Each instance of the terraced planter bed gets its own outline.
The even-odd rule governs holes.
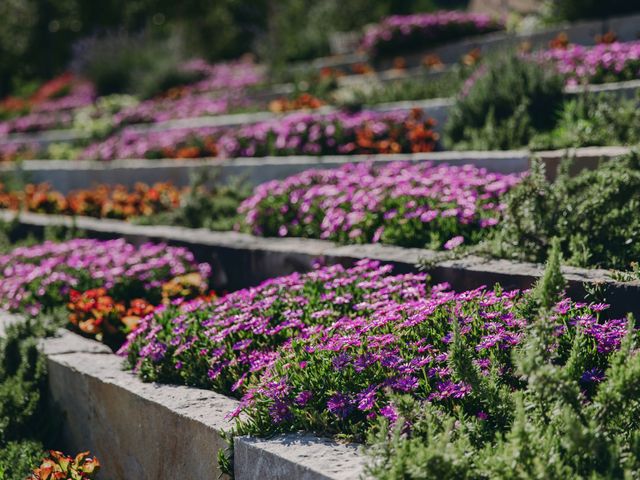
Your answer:
[[[177,160],[173,159],[148,160],[144,159],[116,160],[111,162],[87,161],[27,160],[18,165],[0,163],[0,172],[24,173],[29,180],[35,183],[48,183],[55,189],[65,193],[99,184],[123,185],[132,187],[138,182],[150,184],[158,182],[170,182],[177,187],[188,185],[192,174],[203,168],[219,170],[222,180],[241,176],[251,185],[258,185],[268,181],[280,179],[309,169],[335,168],[347,163],[364,162],[386,163],[393,161],[421,162],[426,161],[456,165],[469,164],[494,172],[507,173],[516,173],[528,170],[533,155],[545,163],[548,179],[554,178],[561,160],[566,156],[576,158],[572,168],[573,175],[583,168],[594,168],[603,159],[614,158],[629,152],[629,147],[585,147],[581,148],[531,153],[525,150],[509,151],[494,151],[436,152],[416,154],[331,156],[303,156],[248,158],[238,158],[230,160],[206,159]]]
[[[439,260],[437,252],[419,249],[411,249],[382,245],[353,245],[341,246],[329,241],[293,238],[262,238],[234,232],[212,232],[207,230],[165,226],[142,226],[114,220],[100,220],[79,217],[75,218],[24,213],[17,217],[24,232],[40,233],[45,226],[64,226],[78,228],[96,238],[124,238],[133,243],[159,242],[188,247],[200,262],[209,262],[213,268],[212,287],[217,290],[234,290],[259,283],[267,279],[297,271],[308,271],[318,258],[329,264],[338,263],[349,265],[360,259],[369,258],[393,265],[397,272],[416,272],[421,261],[428,261],[428,271],[435,282],[448,282],[456,291],[499,283],[508,288],[529,288],[542,273],[542,267],[537,264],[488,259],[472,256],[456,260]],[[585,269],[563,266],[563,272],[568,282],[570,296],[577,298],[584,295],[586,287],[599,287],[614,309],[613,313],[638,312],[637,296],[640,292],[640,281],[621,282],[614,279],[609,271],[598,269]],[[8,220],[15,218],[13,213],[1,212],[1,219]]]
[[[307,414],[312,423],[303,428],[336,433],[350,433],[358,438],[373,425],[376,417],[396,420],[399,411],[391,391],[408,393],[419,399],[431,391],[427,401],[445,410],[451,401],[466,409],[478,408],[473,400],[484,393],[464,381],[457,358],[461,342],[480,342],[476,349],[480,370],[494,362],[505,363],[500,380],[510,382],[509,356],[499,352],[514,349],[525,339],[529,298],[516,291],[481,289],[455,294],[440,284],[427,293],[424,274],[390,275],[390,268],[362,260],[349,270],[339,266],[320,268],[308,274],[270,280],[256,288],[239,291],[217,300],[169,306],[152,318],[147,316],[124,348],[131,365],[143,378],[205,386],[228,394],[239,388],[246,394],[238,405],[210,392],[183,387],[145,385],[119,370],[114,357],[98,344],[67,333],[42,343],[50,371],[50,389],[55,400],[69,413],[64,434],[70,443],[79,440],[96,448],[104,458],[113,459],[110,472],[117,477],[134,472],[138,478],[153,478],[153,474],[196,475],[206,479],[218,471],[205,452],[222,447],[219,431],[227,426],[220,418],[221,408],[237,406],[235,411],[259,420],[257,424],[239,424],[237,434],[246,431],[263,434],[290,431]],[[273,476],[275,472],[312,479],[345,478],[362,472],[363,459],[354,448],[295,434],[265,441],[235,437],[236,456],[231,468],[239,478],[254,478],[258,471]],[[604,370],[616,350],[628,351],[625,320],[599,319],[609,305],[578,303],[556,298],[552,303],[558,340],[564,350],[576,327],[569,320],[577,315],[585,322],[585,341],[580,345],[586,356],[578,366],[565,366],[572,375],[581,374],[579,382],[596,383],[604,381]],[[326,356],[338,372],[323,391],[305,389]],[[348,384],[339,383],[358,350],[358,338],[368,343],[374,358],[364,362]],[[470,325],[459,331],[447,319],[453,309],[466,312],[465,323],[478,322],[479,331]],[[556,286],[547,279],[531,298],[546,302]],[[219,346],[212,365],[206,358],[189,355],[191,350]],[[498,405],[483,404],[482,422],[501,414]],[[430,369],[428,378],[419,379],[411,374],[432,362],[444,365]],[[149,449],[143,440],[150,435],[161,436],[160,449]],[[435,345],[408,341],[423,329]],[[357,393],[370,374],[384,383]],[[311,315],[279,316],[278,311],[290,311],[294,304]],[[407,354],[413,355],[400,376],[397,357]],[[283,362],[302,353],[308,359],[292,365]],[[316,345],[325,327],[328,338],[324,346]],[[393,334],[384,335],[387,323],[397,324]],[[496,349],[496,355],[484,360],[484,350]],[[209,364],[210,372],[203,376],[199,363]],[[86,430],[87,422],[73,422],[77,417],[90,420],[91,430]],[[406,350],[399,351],[392,343],[400,340]],[[497,334],[491,333],[503,320],[505,324]],[[294,371],[283,377],[280,368]],[[263,320],[276,328],[265,330]],[[433,317],[431,322],[422,322],[423,316]],[[616,359],[609,370],[615,375]],[[274,294],[283,302],[272,303]],[[172,435],[163,434],[169,424]],[[407,344],[394,335],[406,336]],[[297,399],[289,406],[291,394]]]
[[[608,32],[615,32],[616,38],[620,41],[633,41],[637,39],[637,25],[640,15],[628,15],[601,20],[581,21],[532,33],[510,34],[499,32],[482,35],[440,46],[435,46],[416,53],[403,55],[405,63],[408,67],[418,66],[422,64],[426,54],[437,55],[445,64],[454,64],[462,57],[475,49],[485,52],[513,49],[525,43],[535,48],[546,48],[550,42],[564,33],[572,43],[584,45],[594,45],[599,35]],[[391,68],[393,64],[393,58],[387,58],[379,62],[377,66],[381,69]]]

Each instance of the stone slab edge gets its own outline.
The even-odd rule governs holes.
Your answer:
[[[280,435],[271,439],[257,439],[250,437],[239,437],[234,440],[235,480],[244,480],[267,479],[272,480],[318,480],[326,478],[348,480],[363,478],[366,462],[364,455],[360,451],[361,447],[354,445],[346,445],[308,435],[298,434]]]
[[[353,245],[341,246],[328,241],[298,238],[262,238],[236,232],[215,232],[207,230],[168,226],[142,226],[114,220],[103,220],[81,217],[51,216],[21,212],[19,220],[23,226],[41,228],[47,225],[74,225],[91,235],[103,238],[123,237],[134,243],[149,241],[162,241],[191,248],[200,260],[211,262],[214,273],[213,286],[217,289],[235,289],[255,285],[266,279],[299,271],[309,270],[317,259],[330,263],[349,265],[360,259],[369,258],[394,265],[397,272],[415,272],[420,261],[427,261],[428,270],[434,282],[447,281],[456,291],[501,283],[505,288],[528,288],[542,275],[543,267],[536,264],[470,256],[455,260],[445,260],[439,252],[383,245]],[[640,306],[637,301],[640,290],[640,281],[626,282],[615,281],[608,270],[563,267],[563,273],[569,284],[569,294],[575,298],[585,298],[585,285],[600,285],[616,313],[639,312]],[[15,218],[15,212],[0,212],[0,218],[9,219]]]
[[[528,170],[531,157],[538,157],[545,163],[548,179],[553,179],[561,160],[566,156],[576,158],[571,172],[576,173],[583,168],[594,168],[602,158],[612,158],[631,151],[626,147],[588,147],[550,151],[530,152],[526,150],[500,151],[448,151],[413,154],[333,156],[300,156],[222,159],[210,158],[189,160],[167,159],[150,160],[146,159],[116,160],[110,162],[90,161],[30,160],[17,164],[0,164],[0,171],[15,172],[24,176],[27,181],[36,183],[47,182],[54,188],[64,193],[77,189],[86,188],[96,183],[132,185],[137,182],[151,183],[168,181],[178,186],[188,185],[192,174],[201,169],[213,169],[219,172],[222,182],[234,177],[242,177],[249,185],[257,185],[271,180],[280,179],[313,168],[323,169],[336,168],[347,163],[372,162],[383,164],[393,161],[405,161],[416,162],[427,161],[451,164],[472,164],[495,172],[516,173]]]
[[[42,340],[41,347],[47,359],[50,393],[63,422],[62,439],[66,447],[79,451],[88,449],[100,459],[103,467],[99,478],[149,480],[174,478],[212,480],[218,479],[217,450],[227,445],[219,433],[232,427],[225,416],[238,405],[236,400],[211,391],[182,386],[145,383],[131,373],[122,370],[122,360],[102,344],[62,329],[57,336]],[[235,478],[239,480],[259,478],[272,479],[344,480],[358,478],[364,470],[365,458],[359,446],[342,444],[307,434],[289,434],[266,439],[237,437],[234,443],[237,453],[234,464]],[[0,310],[0,337],[4,336],[4,328],[23,319],[19,316]]]
[[[230,127],[251,124],[276,119],[291,113],[279,114],[268,112],[253,112],[251,113],[225,114],[172,120],[150,124],[140,124],[127,127],[129,129],[141,132],[154,132],[185,128],[214,127]],[[402,110],[420,109],[436,121],[435,130],[441,133],[448,117],[449,110],[455,103],[455,97],[392,102],[370,105],[363,105],[363,109],[380,112],[388,112]],[[71,142],[88,138],[86,134],[75,130],[52,130],[40,132],[12,134],[4,138],[0,137],[0,144],[33,144],[46,145],[57,142]],[[571,95],[587,92],[596,93],[616,93],[632,99],[640,88],[640,79],[630,81],[569,87],[564,91]],[[382,80],[375,81],[388,81],[412,78],[436,78],[444,73],[437,71],[418,74],[412,71],[405,75],[401,75],[392,71]],[[362,77],[362,82],[366,83],[371,81],[372,77],[368,74],[354,75],[349,81],[349,85],[358,85],[358,77]],[[313,111],[319,114],[326,114],[338,111],[340,107],[326,106]]]

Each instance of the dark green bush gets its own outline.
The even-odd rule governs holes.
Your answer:
[[[0,480],[22,480],[26,479],[34,468],[38,466],[45,455],[42,445],[38,442],[32,441],[23,441],[19,442],[9,442],[0,449]]]
[[[601,19],[611,16],[627,14],[633,12],[640,11],[640,4],[635,0],[611,0],[607,1],[595,0],[551,0],[550,5],[550,18],[557,21],[566,20],[573,21],[578,19],[591,18]]]
[[[556,113],[563,101],[563,79],[547,69],[540,68],[537,64],[522,59],[515,55],[511,55],[504,58],[499,58],[478,69],[465,86],[462,93],[451,110],[445,129],[445,140],[448,147],[456,149],[510,149],[526,146],[532,137],[537,132],[550,130],[554,126]]]
[[[106,95],[117,93],[126,93],[148,98],[158,94],[172,87],[191,82],[197,79],[199,75],[180,69],[181,64],[186,58],[181,39],[177,37],[167,39],[154,37],[148,34],[130,35],[124,32],[100,37],[93,37],[85,40],[78,46],[75,67],[83,75],[93,81],[99,94]]]
[[[500,228],[496,230],[496,238],[488,244],[487,252],[502,257],[534,261],[543,261],[552,238],[558,236],[567,264],[583,267],[598,267],[625,270],[640,259],[640,218],[637,214],[640,208],[640,157],[635,153],[604,163],[596,170],[584,170],[574,178],[562,173],[554,183],[547,182],[541,165],[535,166],[528,177],[507,195],[507,208]]]
[[[627,100],[615,94],[602,95],[593,94],[585,95],[569,100],[563,105],[558,117],[555,128],[549,132],[538,134],[531,140],[530,147],[537,150],[592,146],[623,145],[632,145],[640,143],[640,110],[638,106],[638,100]]]
[[[619,351],[612,353],[602,370],[583,372],[586,352],[585,333],[574,335],[568,357],[560,358],[557,333],[548,318],[558,298],[560,254],[557,246],[552,252],[547,272],[532,293],[537,299],[537,320],[531,324],[522,344],[513,352],[513,362],[521,384],[512,389],[501,388],[496,382],[497,372],[481,375],[464,345],[464,337],[457,331],[453,339],[448,362],[454,376],[469,382],[483,404],[491,406],[492,411],[480,417],[466,415],[460,411],[446,409],[405,396],[396,399],[396,408],[401,417],[393,426],[384,418],[370,436],[374,458],[367,471],[378,480],[473,479],[581,479],[634,478],[640,467],[640,403],[636,400],[640,394],[640,355],[637,332],[629,321],[628,332]],[[508,420],[503,423],[495,423],[495,411]]]
[[[241,223],[241,216],[238,215],[237,210],[240,204],[250,193],[250,189],[248,185],[239,179],[232,179],[227,185],[219,180],[219,172],[212,173],[207,170],[202,170],[193,177],[189,190],[182,198],[180,207],[170,212],[162,213],[148,217],[142,217],[134,219],[135,224],[158,224],[177,225],[192,228],[205,228],[224,231],[232,230],[236,224]]]

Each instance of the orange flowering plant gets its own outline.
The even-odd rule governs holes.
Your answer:
[[[50,185],[46,183],[26,185],[23,191],[8,191],[0,183],[0,208],[15,210],[23,209],[33,213],[76,215],[101,218],[128,219],[141,216],[148,216],[169,211],[179,207],[181,199],[186,190],[178,188],[167,182],[161,182],[151,185],[138,183],[131,189],[121,185],[112,186],[106,185],[98,185],[93,188],[73,191],[66,195],[52,189]]]
[[[115,349],[123,342],[127,334],[135,330],[142,318],[154,312],[158,308],[147,299],[143,298],[124,299],[105,288],[100,287],[84,291],[70,290],[67,307],[69,311],[69,320],[72,326],[82,334],[93,337]],[[201,274],[196,272],[192,272],[183,275],[177,276],[165,282],[161,288],[161,304],[169,304],[173,299],[213,298],[213,293],[206,294],[206,283]]]
[[[65,455],[61,452],[53,450],[49,452],[49,458],[45,459],[39,467],[35,469],[28,480],[53,480],[57,479],[64,480],[90,480],[95,478],[100,468],[100,464],[97,458],[91,458],[89,452],[84,452],[80,453],[73,458]]]

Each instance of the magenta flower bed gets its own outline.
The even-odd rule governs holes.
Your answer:
[[[389,275],[391,267],[363,260],[352,268],[333,266],[270,280],[255,288],[238,291],[207,304],[200,302],[170,306],[163,312],[146,318],[121,350],[130,364],[144,379],[195,385],[242,397],[241,405],[232,415],[244,414],[260,432],[296,430],[349,434],[359,439],[379,416],[395,419],[394,394],[405,394],[492,421],[493,405],[480,403],[471,386],[455,377],[450,360],[456,334],[481,375],[497,375],[501,385],[514,390],[519,384],[510,353],[523,342],[528,333],[530,304],[524,292],[478,289],[460,293],[450,291],[446,283],[428,288],[425,274]],[[582,335],[579,359],[572,360],[575,372],[587,395],[601,379],[611,353],[618,349],[628,326],[626,319],[605,319],[602,312],[609,307],[604,304],[585,304],[563,299],[556,306],[549,320],[554,333],[554,354],[560,362],[566,362],[578,331]]]
[[[365,111],[357,113],[338,112],[329,114],[295,113],[276,119],[239,127],[219,128],[214,127],[186,128],[157,132],[143,132],[130,129],[125,129],[103,141],[92,144],[83,151],[81,158],[109,160],[120,158],[154,158],[173,157],[177,158],[215,156],[226,158],[305,154],[312,155],[430,151],[436,148],[437,134],[431,130],[434,122],[415,117],[415,113],[402,111],[386,113]]]
[[[247,62],[241,61],[211,64],[201,59],[195,59],[186,63],[183,68],[187,71],[197,72],[203,75],[203,79],[193,84],[184,87],[186,91],[191,93],[200,92],[213,92],[218,91],[223,94],[229,90],[236,90],[243,89],[260,84],[266,80],[265,71],[259,66],[251,62]]]
[[[360,47],[374,55],[402,54],[411,49],[424,49],[453,40],[457,40],[469,36],[503,30],[505,27],[503,22],[485,14],[476,14],[457,11],[443,11],[434,13],[426,13],[402,16],[398,15],[388,17],[365,31]]]
[[[40,103],[33,108],[33,112],[58,112],[61,110],[69,110],[83,107],[92,104],[96,97],[95,87],[90,82],[83,80],[77,80],[72,86],[71,90],[68,94],[58,98],[52,98]]]
[[[73,122],[73,111],[62,111],[56,112],[42,112],[32,113],[12,119],[0,122],[0,136],[15,133],[24,133],[55,129],[69,128]]]
[[[0,257],[0,307],[8,310],[25,312],[34,315],[43,310],[67,304],[70,289],[84,291],[99,287],[107,289],[117,297],[128,298],[144,297],[153,303],[160,301],[161,288],[164,283],[178,276],[193,272],[200,273],[204,279],[208,278],[211,268],[206,264],[196,264],[192,253],[186,249],[159,244],[144,244],[139,247],[129,244],[122,239],[106,241],[87,239],[77,239],[61,243],[46,242],[32,247],[20,247]]]
[[[135,106],[126,108],[119,112],[114,117],[114,127],[120,127],[130,124],[145,123],[157,123],[171,120],[221,114],[227,112],[231,103],[229,98],[214,98],[204,95],[198,95],[196,96],[187,96],[177,99],[154,99],[145,101]],[[239,100],[236,104],[240,104]]]
[[[311,237],[349,243],[385,243],[408,247],[430,247],[436,249],[452,249],[461,244],[473,244],[479,242],[500,219],[503,208],[502,199],[506,192],[520,181],[520,175],[493,173],[470,165],[458,166],[395,162],[381,166],[370,164],[349,164],[334,170],[310,170],[283,180],[269,182],[256,188],[253,195],[241,204],[239,211],[245,215],[247,224],[254,235]]]
[[[198,59],[187,62],[183,67],[187,71],[200,73],[204,78],[192,84],[181,87],[177,98],[158,98],[147,100],[133,107],[128,108],[118,113],[114,118],[114,124],[118,127],[138,123],[154,123],[177,119],[189,118],[226,113],[232,107],[241,107],[249,104],[246,94],[247,89],[264,81],[265,77],[263,70],[252,62],[235,62],[212,64]]]
[[[611,44],[602,44],[591,47],[587,47],[579,45],[571,45],[566,48],[551,49],[540,53],[538,57],[545,61],[553,62],[560,73],[566,76],[568,85],[575,85],[583,83],[602,83],[631,80],[640,78],[640,41],[632,42],[615,42]]]

